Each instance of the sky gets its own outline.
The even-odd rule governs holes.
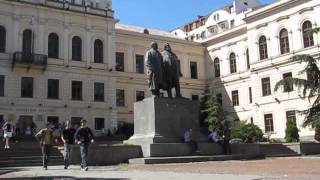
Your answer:
[[[219,9],[227,5],[232,4],[233,0],[113,0],[113,7],[115,14],[116,19],[120,20],[120,23],[125,24],[145,27],[148,28],[152,28],[169,31],[173,30],[196,19],[198,15],[207,15],[215,10]],[[262,3],[269,3],[274,0],[258,0]]]

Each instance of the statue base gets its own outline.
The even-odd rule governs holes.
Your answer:
[[[168,145],[175,145],[178,151],[178,143],[184,146],[186,145],[183,141],[183,136],[185,131],[191,128],[193,131],[193,138],[198,142],[206,142],[209,140],[204,135],[200,134],[199,121],[199,102],[181,98],[182,99],[175,99],[154,97],[150,97],[134,104],[134,135],[125,143],[136,145],[140,145],[142,149],[144,157],[167,156],[185,155],[178,152],[167,153],[159,151],[159,148],[163,150],[168,149]],[[184,153],[189,153],[189,149]],[[181,152],[185,150],[181,150]]]

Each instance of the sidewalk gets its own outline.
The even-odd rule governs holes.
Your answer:
[[[240,180],[266,179],[260,176],[248,175],[217,174],[186,173],[164,172],[155,172],[132,170],[123,170],[123,168],[117,166],[103,167],[94,167],[90,168],[87,172],[80,171],[80,168],[77,166],[73,166],[68,170],[63,170],[63,166],[56,166],[48,168],[50,169],[46,171],[39,167],[13,168],[7,169],[0,169],[0,179],[4,179],[8,180],[12,179],[21,180],[41,179],[68,180],[78,179],[93,180],[99,179],[97,180],[210,180],[214,179],[219,180]]]

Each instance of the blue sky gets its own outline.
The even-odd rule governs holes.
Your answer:
[[[113,0],[113,8],[115,11],[115,17],[120,20],[121,23],[126,24],[140,26],[149,28],[153,28],[165,30],[169,31],[181,26],[196,19],[197,15],[206,15],[215,10],[224,7],[224,6],[232,3],[232,0]],[[259,0],[263,3],[268,3],[272,2],[272,0]]]

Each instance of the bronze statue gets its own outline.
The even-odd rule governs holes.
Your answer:
[[[179,79],[181,74],[180,72],[180,68],[178,65],[178,59],[175,53],[173,53],[169,44],[167,42],[164,47],[164,51],[162,52],[164,68],[163,73],[165,87],[163,89],[167,91],[168,97],[172,98],[172,91],[171,93],[172,88],[175,88],[176,94],[176,98],[181,98],[180,87]]]
[[[161,88],[162,90],[164,81],[163,80],[163,61],[161,53],[158,50],[158,46],[156,42],[152,42],[151,45],[151,49],[149,49],[146,53],[145,59],[147,71],[148,78],[148,82],[149,88],[151,91],[152,95],[159,97],[160,95],[160,90]]]

